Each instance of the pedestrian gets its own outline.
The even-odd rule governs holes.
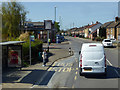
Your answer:
[[[71,51],[72,52],[70,47],[69,50],[69,55],[71,55]]]
[[[42,55],[43,61],[43,66],[47,66],[46,65],[47,53],[45,49],[44,50]]]
[[[48,40],[50,46],[51,42],[50,37]]]

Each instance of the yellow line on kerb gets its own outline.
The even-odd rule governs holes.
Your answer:
[[[76,70],[76,75],[78,73]]]

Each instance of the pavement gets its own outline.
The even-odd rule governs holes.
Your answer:
[[[64,42],[60,43],[62,44],[51,43],[49,53],[50,51],[49,55],[48,62],[47,62],[45,67],[41,66],[44,64],[41,62],[34,65],[30,65],[29,67],[24,67],[20,69],[22,70],[18,69],[10,69],[7,71],[2,73],[2,86],[3,90],[5,88],[30,88],[34,86],[36,84],[41,82],[44,77],[47,71],[54,62],[60,60],[64,58],[70,57],[68,50],[69,49],[61,48],[63,44],[64,45],[67,45],[68,47],[69,43],[70,42],[66,41]],[[43,48],[47,48],[47,44],[43,44]],[[59,47],[60,45],[61,47]],[[20,87],[21,86],[23,87]]]

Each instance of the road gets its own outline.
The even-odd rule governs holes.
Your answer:
[[[81,49],[82,43],[85,43],[90,42],[92,41],[77,39],[79,38],[67,37],[70,43],[70,46],[74,52],[74,55],[68,58],[64,59],[61,60],[54,63],[48,70],[48,72],[54,72],[54,74],[46,74],[46,75],[42,82],[46,82],[47,81],[46,87],[53,88],[111,88],[111,90],[117,88],[118,88],[118,80],[120,77],[120,68],[118,68],[118,50],[115,48],[105,48],[105,52],[107,59],[107,77],[97,76],[81,76],[79,75],[78,66],[78,62],[79,52]],[[35,87],[39,87],[39,85],[42,85],[41,82]],[[68,46],[64,46],[66,47],[61,47],[64,48],[68,48]],[[49,81],[47,80],[48,78],[49,80]]]

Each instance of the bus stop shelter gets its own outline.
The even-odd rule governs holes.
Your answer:
[[[26,42],[24,41],[10,41],[6,42],[0,42],[0,44],[2,47],[2,68],[15,67],[22,67],[22,45],[19,44],[24,43]]]

